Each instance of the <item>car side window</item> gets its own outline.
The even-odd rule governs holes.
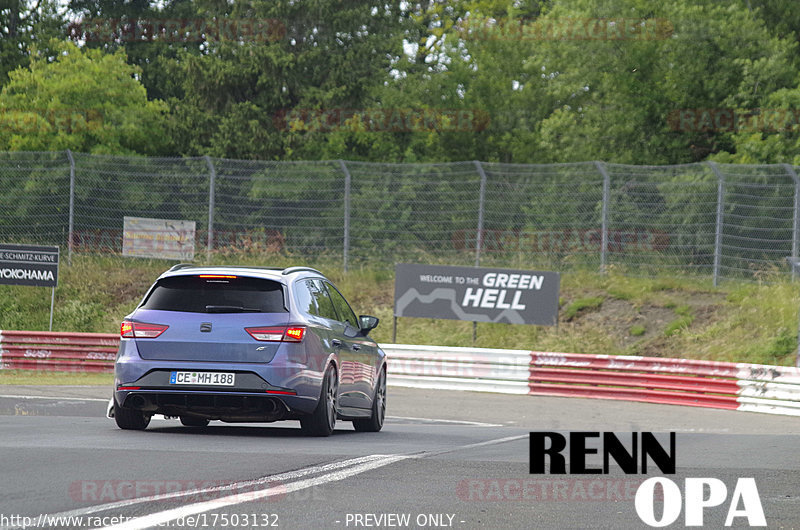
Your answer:
[[[338,314],[340,321],[349,323],[354,328],[359,329],[358,321],[354,313],[345,299],[338,291],[337,289],[330,284],[326,282],[326,286]]]
[[[295,298],[298,305],[299,311],[305,314],[318,316],[319,314],[317,302],[311,290],[313,289],[313,281],[303,280],[295,283]]]
[[[333,320],[339,320],[335,311],[332,300],[329,296],[327,291],[320,280],[309,280],[308,284],[311,295],[314,297],[317,307],[319,316]]]

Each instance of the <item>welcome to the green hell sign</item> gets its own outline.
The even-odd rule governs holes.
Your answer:
[[[448,319],[478,322],[498,322],[518,324],[555,325],[557,320],[560,277],[558,273],[504,269],[408,264],[397,264],[395,271],[395,316]]]

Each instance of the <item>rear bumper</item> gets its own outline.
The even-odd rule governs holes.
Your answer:
[[[145,360],[140,357],[133,342],[122,340],[115,366],[115,401],[123,407],[138,408],[152,414],[178,415],[192,413],[215,419],[241,417],[246,419],[228,421],[255,421],[258,416],[264,421],[275,421],[266,418],[276,416],[278,411],[287,419],[312,412],[318,402],[323,374],[305,364],[289,362],[279,356],[268,363],[188,362],[177,361]],[[175,371],[235,373],[235,386],[170,384],[170,374]],[[136,397],[136,407],[128,400],[133,396],[141,396],[145,403]]]
[[[120,391],[115,393],[116,401],[124,407],[139,410],[147,414],[162,414],[166,416],[188,416],[232,422],[268,422],[289,419],[298,419],[306,413],[297,407],[293,408],[281,397],[251,393],[225,392],[195,392],[142,389],[133,391],[127,391],[120,402]]]

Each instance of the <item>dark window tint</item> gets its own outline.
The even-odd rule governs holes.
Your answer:
[[[326,283],[329,292],[340,321],[349,323],[352,327],[359,328],[357,321],[354,313],[344,298],[333,286],[328,283]]]
[[[256,312],[264,313],[287,312],[285,307],[282,287],[280,283],[269,280],[244,277],[222,278],[204,278],[197,276],[176,276],[159,280],[142,306],[146,309],[209,313]]]
[[[310,290],[316,301],[318,306],[319,316],[333,320],[338,320],[338,318],[332,302],[327,291],[320,280],[311,280],[309,283]]]
[[[309,315],[319,315],[316,299],[312,293],[312,289],[315,289],[312,281],[308,280],[295,282],[295,298],[300,312]]]

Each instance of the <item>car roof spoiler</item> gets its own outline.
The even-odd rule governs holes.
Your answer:
[[[282,274],[285,275],[291,274],[297,272],[301,272],[306,271],[315,273],[323,275],[320,271],[310,267],[300,266],[293,266],[295,267],[290,267],[283,269]]]
[[[274,267],[252,266],[239,266],[219,265],[215,266],[199,265],[188,263],[181,263],[175,265],[169,269],[169,272],[176,271],[188,268],[234,268],[238,267],[254,269],[259,269],[277,271],[281,271],[282,275],[288,275],[293,273],[307,271],[323,275],[321,272],[314,268],[303,266],[295,266],[286,268]]]

